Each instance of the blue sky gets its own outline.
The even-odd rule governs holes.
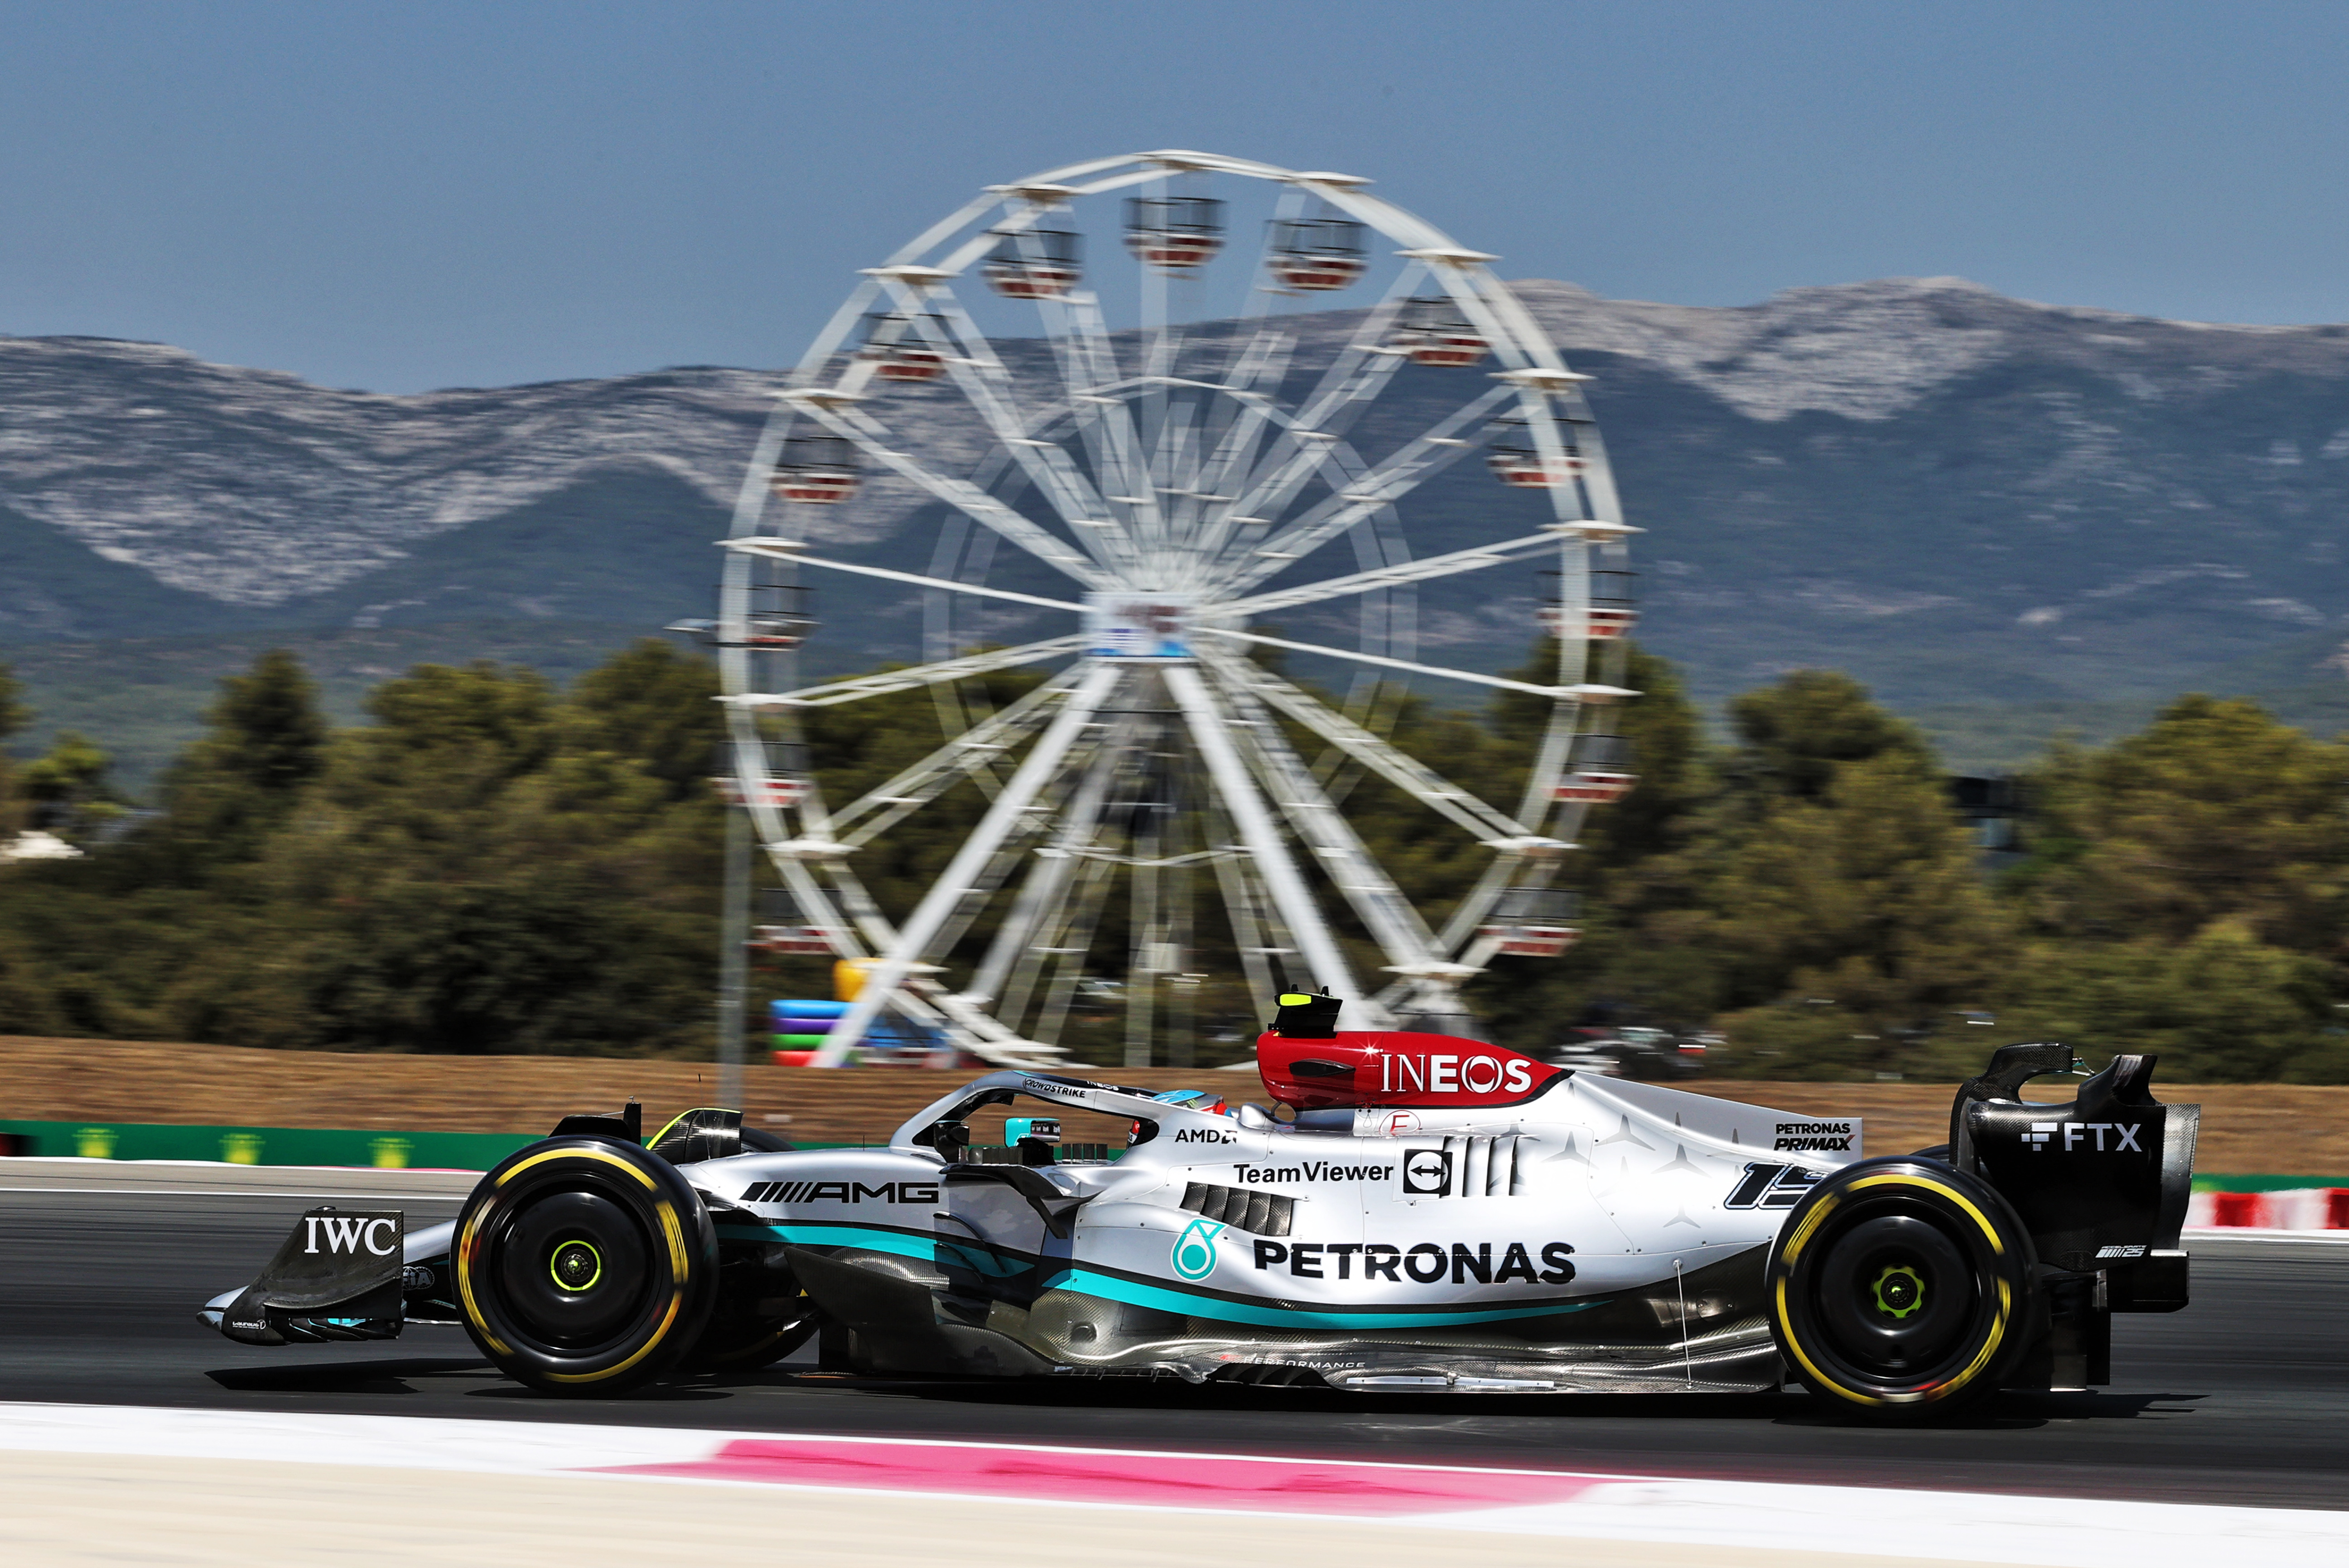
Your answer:
[[[389,392],[605,374],[682,363],[774,364],[790,359],[863,266],[978,186],[1095,153],[1180,145],[1374,176],[1382,192],[1504,259],[1504,275],[1565,277],[1609,295],[1708,305],[1752,302],[1783,287],[1894,275],[1958,275],[2029,298],[2218,321],[2349,320],[2349,4],[1540,4],[1092,3],[295,5],[0,4],[0,332],[160,338],[211,358]]]

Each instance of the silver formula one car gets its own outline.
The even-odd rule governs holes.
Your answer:
[[[243,1343],[387,1338],[410,1322],[459,1323],[502,1372],[548,1393],[602,1394],[675,1372],[764,1366],[815,1337],[826,1368],[869,1374],[1306,1383],[1360,1392],[1727,1392],[1775,1390],[1792,1377],[1827,1405],[1896,1420],[1943,1410],[1997,1387],[2076,1388],[2106,1381],[2112,1315],[2185,1306],[2188,1258],[2178,1250],[2199,1110],[2151,1099],[2152,1057],[2121,1056],[2061,1104],[2021,1100],[2026,1080],[2075,1068],[2068,1047],[2013,1044],[1958,1092],[1947,1147],[1867,1159],[1859,1119],[1798,1115],[1552,1066],[1481,1042],[1413,1033],[1337,1033],[1335,998],[1287,995],[1257,1053],[1264,1085],[1294,1120],[1193,1091],[1165,1095],[1040,1072],[998,1071],[937,1100],[878,1148],[792,1151],[726,1111],[689,1112],[646,1146],[633,1115],[574,1117],[483,1176],[454,1221],[405,1235],[395,1210],[313,1210],[256,1283],[210,1303],[203,1318]],[[1123,1147],[1059,1140],[1060,1123],[1090,1112],[1127,1132]],[[1015,1109],[1001,1147],[973,1147],[971,1118],[993,1106]]]

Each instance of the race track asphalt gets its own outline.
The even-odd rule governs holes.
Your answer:
[[[2197,1243],[2193,1306],[2179,1314],[2117,1319],[2113,1386],[2094,1395],[2005,1395],[1955,1427],[1882,1431],[1816,1414],[1802,1397],[1347,1397],[1325,1391],[1195,1389],[1168,1385],[950,1385],[824,1377],[789,1365],[744,1378],[694,1381],[614,1399],[547,1399],[497,1378],[459,1330],[421,1328],[386,1345],[249,1348],[224,1340],[193,1320],[202,1300],[253,1278],[309,1200],[288,1194],[0,1191],[0,1400],[555,1420],[1492,1464],[1629,1473],[2323,1508],[2349,1503],[2349,1244],[2228,1241]],[[406,1201],[411,1226],[450,1217],[453,1199]]]

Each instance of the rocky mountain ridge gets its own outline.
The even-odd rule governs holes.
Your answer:
[[[1810,662],[1848,666],[1903,705],[2141,700],[2313,639],[2305,680],[2340,683],[2335,628],[2349,618],[2349,327],[2201,325],[2014,300],[1961,280],[1931,277],[1795,289],[1747,307],[1699,307],[1605,299],[1565,282],[1515,286],[1578,369],[1588,371],[1647,576],[1650,642],[1682,660],[1708,696]],[[83,338],[0,338],[0,642],[478,620],[658,624],[706,599],[712,551],[780,372],[692,367],[605,379],[394,397],[320,388],[278,373],[211,365],[167,347]],[[1535,585],[1466,580],[1426,591],[1427,641],[1458,663],[1514,659],[1528,633]],[[823,519],[822,538],[846,554],[926,559],[936,510],[910,486],[883,479]],[[909,448],[950,472],[977,460],[984,432],[948,389],[893,390],[885,415]],[[1413,549],[1429,554],[1493,536],[1509,501],[1466,464],[1426,492]],[[882,591],[843,587],[825,646],[835,668],[882,656],[911,609]],[[1350,327],[1351,312],[1294,317],[1307,363]],[[1434,405],[1458,389],[1432,379],[1404,394]],[[1043,373],[1033,346],[1006,346],[1022,373]]]

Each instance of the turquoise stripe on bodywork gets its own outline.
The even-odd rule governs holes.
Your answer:
[[[927,1262],[934,1261],[937,1242],[935,1237],[852,1225],[823,1222],[771,1222],[754,1227],[723,1224],[717,1228],[720,1238],[737,1240],[763,1240],[773,1238],[802,1245],[845,1246],[897,1254]]]
[[[1071,1269],[1051,1281],[1051,1285],[1141,1306],[1181,1313],[1192,1316],[1268,1326],[1305,1326],[1341,1328],[1409,1328],[1495,1322],[1571,1314],[1607,1304],[1601,1300],[1540,1307],[1505,1307],[1489,1310],[1398,1312],[1332,1311],[1252,1304],[1161,1286],[1133,1282],[1083,1269]]]
[[[1044,1288],[1065,1289],[1127,1303],[1203,1318],[1274,1327],[1388,1328],[1434,1327],[1569,1314],[1608,1303],[1598,1300],[1536,1307],[1506,1306],[1489,1309],[1397,1312],[1321,1310],[1235,1302],[1209,1294],[1124,1279],[1086,1269],[1070,1268],[1050,1276]],[[859,1247],[932,1262],[942,1244],[968,1260],[983,1250],[973,1245],[943,1241],[939,1239],[844,1224],[782,1221],[761,1226],[760,1231],[797,1244]],[[719,1235],[749,1240],[757,1233],[750,1227],[719,1226]]]

